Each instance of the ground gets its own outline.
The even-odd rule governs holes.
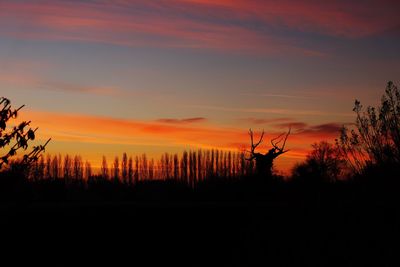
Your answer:
[[[3,231],[4,255],[11,256],[16,265],[21,261],[32,263],[49,263],[54,266],[95,266],[99,264],[113,266],[140,266],[164,266],[168,264],[190,266],[360,266],[368,265],[383,266],[399,266],[398,250],[400,211],[393,205],[381,204],[342,203],[311,205],[302,203],[264,202],[257,201],[229,202],[153,202],[114,202],[110,203],[100,202],[4,203],[0,205],[2,217],[1,224]]]

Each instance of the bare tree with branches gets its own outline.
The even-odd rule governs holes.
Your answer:
[[[288,133],[283,133],[277,137],[270,140],[272,147],[268,152],[264,154],[256,152],[257,147],[263,142],[264,134],[264,130],[260,137],[258,142],[254,143],[254,133],[250,128],[249,133],[251,141],[251,150],[246,152],[250,152],[250,157],[246,160],[251,161],[255,160],[256,166],[256,174],[260,177],[264,177],[271,178],[272,176],[273,161],[279,156],[289,151],[290,150],[285,150],[285,146],[288,138],[291,132],[290,127]],[[283,145],[279,146],[280,142]]]

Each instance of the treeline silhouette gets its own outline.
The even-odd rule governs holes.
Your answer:
[[[109,161],[103,156],[102,162],[100,167],[94,169],[89,161],[84,161],[80,156],[60,155],[47,155],[42,157],[29,168],[25,173],[21,173],[26,178],[33,181],[48,180],[56,180],[61,179],[67,182],[79,181],[85,183],[100,181],[108,181],[133,186],[140,182],[158,180],[173,180],[181,182],[191,187],[202,181],[215,178],[226,179],[235,179],[246,176],[252,176],[255,172],[253,162],[247,160],[244,152],[225,151],[216,149],[207,150],[184,151],[182,155],[165,153],[157,160],[150,158],[145,154],[138,156],[129,156],[124,152],[121,158],[115,157],[113,161]],[[19,162],[11,163],[10,170],[18,169]]]
[[[257,175],[256,168],[253,161],[247,160],[245,152],[226,151],[217,149],[203,150],[184,151],[181,155],[165,153],[161,155],[159,159],[150,158],[145,154],[138,156],[130,156],[126,153],[109,161],[104,155],[100,167],[93,168],[90,162],[83,160],[81,156],[59,155],[44,155],[28,167],[17,161],[10,162],[9,167],[6,171],[0,172],[1,193],[0,198],[52,200],[66,200],[70,199],[83,200],[119,200],[162,199],[191,200],[195,194],[221,199],[228,197],[226,193],[233,190],[237,191],[243,181],[247,183],[264,180]],[[231,192],[229,199],[234,200],[235,193]],[[277,179],[284,177],[273,176]]]
[[[88,161],[83,160],[80,156],[42,155],[48,142],[43,146],[33,147],[34,154],[23,155],[22,160],[14,160],[17,150],[26,150],[28,141],[34,139],[36,130],[24,130],[31,122],[24,122],[6,132],[8,122],[17,116],[19,109],[12,111],[9,100],[2,98],[3,110],[1,114],[2,148],[11,147],[6,155],[1,158],[3,167],[0,173],[1,198],[44,198],[48,195],[58,198],[74,198],[113,199],[138,199],[139,194],[142,199],[158,197],[187,199],[190,194],[204,195],[205,199],[212,195],[212,198],[236,200],[251,197],[269,198],[274,196],[280,199],[295,199],[311,190],[322,192],[326,195],[340,188],[341,192],[355,190],[354,185],[368,186],[370,190],[375,190],[381,186],[390,191],[398,187],[399,180],[395,178],[400,169],[400,92],[393,83],[389,81],[379,107],[364,108],[357,99],[353,110],[356,116],[355,124],[342,127],[334,144],[323,141],[313,144],[312,149],[303,162],[296,164],[288,178],[272,173],[274,158],[288,151],[285,147],[286,142],[290,143],[290,131],[271,140],[272,148],[265,154],[256,152],[256,148],[263,142],[263,132],[258,142],[253,141],[253,132],[249,130],[251,150],[238,152],[215,149],[184,151],[181,155],[166,153],[156,160],[145,155],[133,156],[124,153],[121,158],[115,157],[112,161],[103,157],[101,167],[94,169]],[[300,193],[297,197],[293,190]]]

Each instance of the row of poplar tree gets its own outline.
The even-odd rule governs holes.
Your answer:
[[[49,155],[41,157],[32,167],[29,175],[30,179],[34,180],[51,179],[49,180],[60,179],[82,181],[89,181],[95,179],[99,179],[119,182],[132,185],[141,181],[174,179],[192,184],[210,178],[235,178],[253,174],[254,172],[254,166],[253,162],[246,160],[245,152],[236,152],[213,149],[211,150],[184,151],[181,155],[165,153],[157,160],[148,158],[145,154],[133,157],[124,153],[121,158],[115,157],[114,161],[109,163],[104,155],[100,168],[93,168],[90,162],[84,160],[79,156],[72,157],[68,155],[63,156],[59,155]]]

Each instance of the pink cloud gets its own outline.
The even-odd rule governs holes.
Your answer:
[[[54,91],[74,93],[79,93],[96,95],[109,96],[120,96],[126,94],[126,92],[119,88],[111,86],[80,85],[72,83],[60,81],[50,81],[38,75],[34,75],[32,71],[16,71],[11,68],[11,71],[8,71],[0,73],[0,84],[6,84],[7,86],[11,85],[20,87],[24,87],[34,89],[42,89],[50,91]]]
[[[290,52],[306,54],[321,55],[320,51],[314,51],[303,47],[295,40],[266,33],[259,28],[267,28],[285,27],[294,30],[352,38],[362,37],[381,33],[398,27],[400,23],[395,11],[399,9],[399,3],[391,0],[379,1],[370,1],[366,4],[359,4],[353,1],[323,1],[301,0],[296,2],[285,0],[281,1],[257,0],[216,1],[204,0],[162,0],[150,1],[139,0],[135,1],[96,1],[88,3],[80,2],[47,1],[18,3],[11,1],[2,1],[0,11],[0,33],[22,38],[99,42],[130,46],[154,46],[216,49],[221,50],[264,53],[281,53]],[[259,23],[258,29],[254,27],[246,26],[250,22]]]
[[[395,0],[371,0],[361,3],[357,1],[329,1],[300,0],[296,1],[284,0],[279,2],[270,0],[258,0],[250,1],[246,0],[226,1],[196,0],[178,0],[181,4],[203,6],[211,8],[211,12],[215,11],[221,13],[221,10],[229,11],[237,17],[244,20],[247,19],[256,18],[271,25],[283,25],[296,30],[353,38],[363,37],[384,32],[388,30],[397,28],[400,24],[400,20],[396,14],[400,7],[400,3]]]
[[[304,47],[296,40],[263,31],[256,27],[244,26],[255,20],[270,28],[282,26],[298,30],[350,37],[366,36],[386,29],[394,25],[394,21],[383,16],[372,19],[365,15],[370,13],[348,4],[343,6],[330,4],[328,8],[324,5],[306,1],[289,2],[253,1],[182,1],[177,0],[169,1],[158,0],[156,1],[101,1],[88,3],[74,2],[45,1],[38,4],[28,3],[3,2],[0,10],[1,34],[22,38],[107,43],[125,46],[147,46],[196,49],[209,49],[232,52],[267,54],[290,53],[304,55],[323,55],[321,52]]]

